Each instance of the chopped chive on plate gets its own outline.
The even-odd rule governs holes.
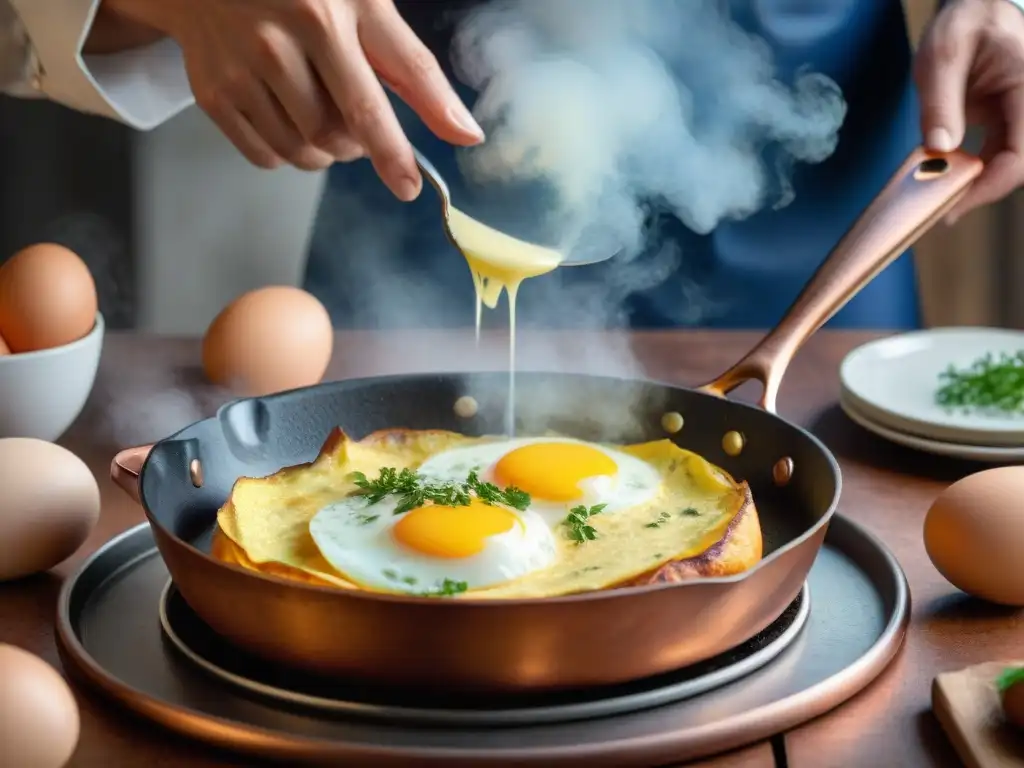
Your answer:
[[[888,430],[932,441],[967,446],[1024,450],[1024,331],[976,327],[946,327],[900,334],[870,342],[850,352],[839,367],[843,400],[861,416]],[[948,403],[942,404],[936,396],[944,384]],[[952,368],[953,376],[942,376]]]

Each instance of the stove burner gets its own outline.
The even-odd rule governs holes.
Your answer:
[[[285,703],[340,715],[371,717],[411,724],[452,725],[517,726],[575,721],[630,713],[688,699],[739,680],[772,661],[800,635],[810,613],[808,585],[773,624],[745,644],[705,662],[670,673],[625,684],[575,691],[483,697],[437,691],[426,695],[399,689],[345,684],[277,666],[247,654],[228,644],[194,614],[170,580],[160,596],[159,613],[164,636],[182,655],[209,674],[247,692]]]

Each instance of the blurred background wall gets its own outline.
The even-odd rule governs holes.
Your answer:
[[[200,334],[224,305],[244,290],[267,284],[298,284],[304,267],[305,251],[324,176],[287,169],[268,174],[248,165],[199,110],[193,108],[151,133],[139,134],[113,122],[79,114],[46,102],[14,100],[0,95],[0,262],[29,243],[48,240],[66,244],[83,257],[96,275],[102,310],[110,327],[142,329],[167,334]]]
[[[193,108],[150,134],[136,134],[112,122],[76,114],[55,105],[0,97],[0,261],[24,245],[46,239],[67,244],[87,260],[97,277],[102,309],[111,327],[139,329],[168,334],[199,334],[232,297],[255,286],[277,283],[297,284],[301,278],[306,247],[324,175],[288,170],[266,173],[247,166],[201,112]],[[1024,192],[1002,203],[968,215],[951,230],[941,225],[916,248],[925,321],[928,325],[977,324],[1024,327],[1024,262],[1016,255],[1024,249]],[[914,39],[934,11],[936,0],[903,0]]]

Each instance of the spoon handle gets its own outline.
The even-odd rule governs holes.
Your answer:
[[[434,165],[417,149],[413,146],[413,151],[415,160],[421,171],[434,188],[441,199],[445,211],[450,203],[450,191],[444,179]]]

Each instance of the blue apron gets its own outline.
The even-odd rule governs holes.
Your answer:
[[[520,321],[523,326],[666,328],[676,327],[765,328],[774,325],[822,260],[920,140],[916,95],[911,81],[911,54],[901,4],[892,0],[729,0],[733,20],[765,38],[774,51],[781,80],[803,67],[826,74],[839,84],[849,107],[836,152],[821,165],[797,165],[792,181],[795,198],[786,208],[764,210],[745,220],[722,223],[709,235],[699,236],[671,216],[657,221],[656,236],[638,259],[649,262],[645,280],[620,287],[613,262],[564,269],[526,282],[520,293]],[[414,203],[399,203],[377,178],[368,161],[333,166],[315,226],[304,285],[325,304],[338,328],[465,327],[474,321],[472,285],[467,265],[442,234],[437,200],[428,185]],[[881,274],[829,323],[832,327],[905,329],[919,325],[919,309],[913,263],[909,251]],[[456,202],[469,211],[452,147],[435,138],[407,107],[395,101],[396,110],[410,140],[431,159],[454,188]],[[408,21],[446,64],[449,39],[437,26],[446,3],[419,1],[400,5]],[[667,277],[659,257],[671,244],[685,256]],[[459,92],[470,106],[475,96],[462,87]]]

